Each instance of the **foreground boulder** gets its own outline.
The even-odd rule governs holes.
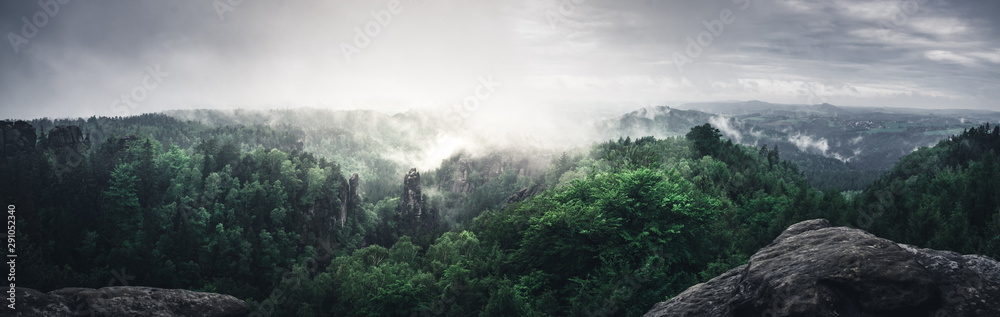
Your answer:
[[[46,294],[33,289],[16,288],[17,300],[13,316],[60,316],[152,316],[163,317],[178,316],[227,317],[248,316],[250,311],[245,302],[232,296],[220,294],[197,292],[187,290],[121,286],[97,289],[81,288],[66,288],[53,291]]]
[[[790,227],[770,244],[751,257],[748,264],[733,269],[704,283],[693,286],[672,299],[656,304],[645,316],[867,316],[1000,316],[1000,262],[984,256],[959,254],[954,252],[924,249],[883,239],[861,230],[843,227],[831,227],[828,221],[820,219],[801,222]]]

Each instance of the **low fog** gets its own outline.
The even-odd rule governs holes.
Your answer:
[[[1000,76],[1000,46],[996,43],[998,3],[986,2],[959,3],[947,1],[836,2],[749,0],[690,1],[518,0],[483,3],[452,0],[394,0],[367,2],[217,1],[118,1],[97,3],[52,1],[0,3],[0,31],[6,32],[6,48],[0,49],[0,117],[7,119],[121,117],[160,112],[212,126],[232,124],[290,127],[303,132],[305,149],[342,163],[346,172],[365,171],[375,163],[362,161],[334,147],[345,142],[370,146],[363,150],[396,164],[399,175],[411,167],[430,171],[457,154],[476,158],[500,152],[545,162],[562,153],[619,137],[651,135],[660,138],[682,135],[692,126],[710,122],[732,141],[756,147],[771,144],[848,163],[866,152],[860,136],[835,136],[782,124],[759,127],[736,116],[748,116],[761,109],[789,110],[796,118],[814,114],[811,105],[864,106],[889,114],[899,107],[922,109],[990,109],[1000,96],[993,86]],[[725,107],[731,100],[760,100]]]

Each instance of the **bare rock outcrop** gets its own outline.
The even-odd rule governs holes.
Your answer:
[[[51,129],[48,134],[48,146],[54,148],[77,148],[83,145],[89,146],[89,136],[85,137],[81,130],[78,126],[72,125],[65,126],[59,125]]]
[[[862,230],[843,227],[832,227],[826,220],[816,219],[792,225],[769,245],[751,257],[748,264],[733,269],[707,282],[693,286],[672,299],[657,304],[644,316],[651,317],[674,316],[907,316],[1000,316],[1000,262],[981,255],[962,255],[954,252],[923,249],[877,237]]]
[[[5,313],[13,313],[13,316],[33,317],[92,316],[155,316],[160,317],[183,316],[216,317],[232,317],[249,316],[250,310],[245,302],[229,295],[189,291],[185,290],[127,286],[117,286],[97,289],[83,288],[65,288],[45,293],[29,288],[16,288],[16,310],[5,309]]]
[[[342,198],[342,204],[338,217],[339,215],[340,226],[344,228],[349,210],[357,210],[360,203],[360,197],[358,193],[360,178],[358,173],[353,173],[347,181],[348,188],[345,194],[347,196]]]
[[[408,173],[405,174],[403,180],[403,192],[397,211],[400,214],[404,216],[412,216],[419,222],[424,214],[419,171],[417,172],[416,168],[411,168]]]
[[[47,143],[49,148],[53,149],[55,156],[53,167],[58,179],[62,181],[63,175],[76,169],[79,165],[83,163],[91,147],[91,143],[89,139],[89,135],[85,137],[80,128],[74,125],[58,125],[51,129],[47,136]]]
[[[12,156],[20,152],[34,152],[37,139],[35,128],[30,124],[24,121],[8,122],[10,121],[0,121],[0,151],[2,151],[2,157]]]
[[[523,201],[540,193],[544,188],[544,187],[539,184],[536,184],[530,187],[525,187],[517,191],[510,196],[502,203],[500,208],[502,209],[509,204]]]

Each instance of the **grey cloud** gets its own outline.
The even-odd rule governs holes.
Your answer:
[[[403,108],[422,103],[439,104],[463,97],[476,76],[495,73],[507,83],[507,95],[541,104],[592,103],[643,105],[696,101],[753,99],[801,104],[818,94],[833,104],[883,106],[994,108],[1000,76],[1000,1],[913,0],[920,8],[906,15],[906,22],[883,30],[878,21],[889,21],[904,1],[877,2],[854,0],[754,0],[745,11],[733,0],[558,1],[540,0],[473,2],[453,0],[400,0],[404,9],[353,62],[345,62],[340,43],[353,41],[356,28],[371,22],[371,12],[384,9],[388,1],[242,1],[221,19],[210,1],[109,1],[70,1],[15,54],[7,35],[20,33],[23,20],[42,10],[35,1],[0,1],[0,31],[5,40],[0,47],[0,117],[14,117],[110,115],[112,101],[141,83],[146,67],[158,65],[171,74],[134,111],[149,112],[174,108],[327,106],[387,109],[385,102]],[[689,38],[707,30],[702,22],[717,19],[723,10],[731,10],[736,19],[679,75],[673,56],[686,50]],[[558,4],[579,2],[569,14],[559,13]],[[563,20],[553,26],[548,19],[553,12]]]

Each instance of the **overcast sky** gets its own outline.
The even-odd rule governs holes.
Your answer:
[[[5,39],[0,48],[0,118],[66,117],[135,114],[185,108],[265,108],[318,107],[396,111],[412,108],[449,107],[465,101],[472,107],[499,111],[599,109],[622,111],[652,105],[674,105],[682,102],[756,99],[775,103],[997,109],[1000,88],[1000,0],[912,0],[908,1],[800,0],[564,0],[471,1],[467,0],[337,1],[293,0],[143,1],[53,1],[44,7],[36,1],[0,1],[0,29]]]

